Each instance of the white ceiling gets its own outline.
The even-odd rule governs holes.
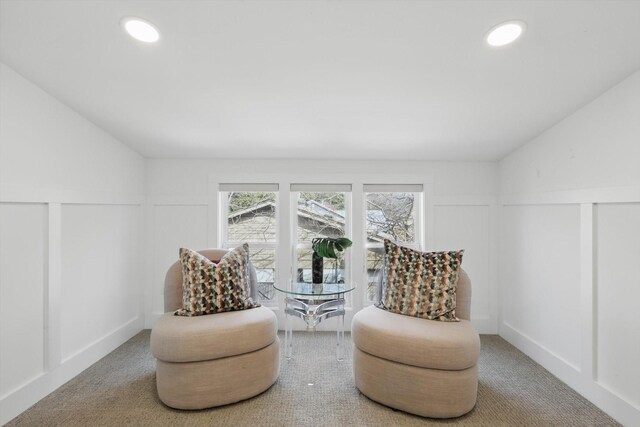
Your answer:
[[[640,1],[165,1],[0,1],[0,60],[147,157],[436,159],[459,160],[495,160],[539,134],[640,67]],[[505,49],[487,48],[482,37],[495,24],[512,19],[524,20],[529,27],[521,40]],[[132,14],[156,23],[162,37],[157,45],[145,45],[130,38],[120,29],[119,20]]]

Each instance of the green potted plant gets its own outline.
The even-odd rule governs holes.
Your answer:
[[[328,237],[312,238],[312,247],[313,251],[312,256],[312,282],[315,284],[323,283],[323,258],[336,259],[336,270],[337,266],[338,253],[343,251],[347,248],[352,246],[352,241],[345,237],[334,238]]]

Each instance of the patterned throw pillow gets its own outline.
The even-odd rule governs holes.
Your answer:
[[[185,316],[194,316],[249,309],[260,305],[252,300],[250,296],[249,280],[249,244],[244,245],[227,252],[217,264],[198,253],[189,249],[181,248],[179,252],[183,278],[183,308],[176,311],[174,315]]]
[[[382,285],[382,294],[378,307],[395,313],[433,320],[446,321],[459,321],[455,314],[456,302],[456,290],[461,262],[464,250],[445,252],[422,252],[412,249],[399,246],[388,240],[384,240],[385,254],[385,264]]]

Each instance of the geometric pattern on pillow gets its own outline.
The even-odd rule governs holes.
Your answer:
[[[174,313],[179,316],[195,316],[248,309],[260,306],[257,302],[253,301],[250,295],[249,278],[249,247],[247,243],[226,253],[219,262],[215,263],[193,250],[181,248],[179,252],[183,281],[183,307]]]
[[[390,241],[385,239],[384,244],[385,253],[384,258],[385,262],[382,285],[382,294],[378,307],[395,313],[433,320],[456,322],[460,320],[455,315],[456,303],[456,289],[464,250],[439,252],[422,252],[397,245]]]

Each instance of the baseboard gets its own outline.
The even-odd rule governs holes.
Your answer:
[[[136,317],[96,341],[81,351],[70,357],[54,370],[46,372],[0,399],[0,425],[4,425],[34,404],[111,352],[143,329],[143,321],[141,317]]]
[[[630,427],[640,427],[640,409],[593,379],[590,374],[582,373],[580,369],[533,339],[507,323],[502,322],[499,326],[499,335],[546,369],[595,405],[625,426]]]
[[[632,404],[611,390],[596,382],[591,381],[585,388],[584,392],[579,392],[585,397],[612,417],[625,426],[630,427],[640,427],[640,408]]]
[[[516,328],[503,321],[499,332],[502,337],[545,368],[564,382],[575,381],[579,380],[581,375],[580,368],[562,357],[527,335]]]

